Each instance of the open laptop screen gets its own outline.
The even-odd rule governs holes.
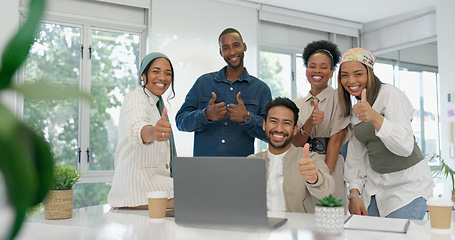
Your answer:
[[[265,160],[260,158],[232,157],[177,157],[173,159],[173,169],[175,204],[175,220],[177,224],[188,225],[230,227],[268,227],[266,199],[266,183]]]

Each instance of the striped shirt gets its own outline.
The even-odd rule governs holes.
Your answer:
[[[138,87],[125,96],[121,110],[120,115],[118,131],[118,144],[115,156],[115,171],[111,189],[108,195],[108,203],[113,207],[133,207],[147,204],[146,194],[150,191],[164,191],[168,193],[168,198],[174,198],[173,187],[173,181],[170,175],[169,165],[170,157],[170,148],[169,141],[162,142],[156,141],[149,143],[142,143],[141,131],[144,126],[149,125],[155,126],[160,117],[158,109],[156,105],[158,97],[152,94],[149,90],[145,89],[146,95],[142,87]]]

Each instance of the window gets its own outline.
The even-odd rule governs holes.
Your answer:
[[[302,54],[300,53],[277,53],[270,51],[260,51],[259,60],[260,65],[259,72],[259,78],[268,84],[272,92],[272,98],[282,96],[294,99],[305,97],[311,89],[311,87],[306,78],[306,69],[303,63]],[[336,71],[335,71],[334,76],[329,81],[329,85],[335,88],[337,84]]]
[[[407,64],[401,67],[396,63],[384,61],[375,63],[375,73],[382,82],[393,84],[402,90],[410,100],[415,110],[413,120],[411,124],[413,129],[416,140],[424,155],[430,157],[434,154],[439,154],[439,118],[438,83],[438,78],[437,69],[421,68],[419,65]]]
[[[44,21],[40,26],[35,42],[32,47],[24,68],[24,82],[45,81],[65,86],[74,86],[91,93],[95,100],[91,104],[84,100],[74,99],[55,100],[51,102],[42,102],[25,98],[23,102],[23,119],[38,131],[42,132],[50,144],[58,164],[65,164],[75,166],[84,173],[80,184],[75,185],[75,207],[89,206],[106,202],[106,195],[109,190],[114,168],[114,157],[117,144],[117,131],[120,107],[123,101],[123,96],[138,85],[137,71],[140,57],[141,38],[142,32],[125,31],[121,29],[96,27],[84,24],[68,24],[64,22],[50,21]]]
[[[291,67],[291,60],[292,56],[289,54],[285,54],[262,51],[261,50],[259,64],[260,62],[259,74],[259,78],[265,82],[269,86],[272,93],[272,98],[275,98],[279,96],[291,97],[292,81],[292,77],[293,71]]]

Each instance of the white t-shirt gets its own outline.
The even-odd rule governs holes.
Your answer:
[[[283,179],[284,181],[283,172],[283,160],[287,152],[283,153],[279,155],[275,155],[268,151],[269,164],[268,168],[267,191],[267,205],[268,211],[275,211],[286,212],[286,206],[283,188]]]

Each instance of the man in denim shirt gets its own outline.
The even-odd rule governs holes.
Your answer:
[[[194,156],[247,156],[254,153],[254,138],[258,138],[267,141],[262,126],[265,114],[265,106],[271,99],[271,92],[268,86],[260,80],[248,74],[243,62],[245,52],[247,48],[240,33],[232,28],[227,28],[219,35],[220,54],[228,64],[219,71],[205,74],[199,77],[187,95],[185,101],[176,116],[176,124],[179,131],[195,132],[194,143]]]

